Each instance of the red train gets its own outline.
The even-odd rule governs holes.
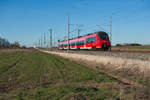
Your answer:
[[[106,32],[100,31],[101,32],[97,32],[85,35],[86,36],[82,36],[71,39],[69,39],[69,49],[99,49],[108,50],[110,49],[111,51],[111,42],[110,42],[108,34]],[[66,40],[64,41],[59,41],[58,49],[68,49],[68,41]]]

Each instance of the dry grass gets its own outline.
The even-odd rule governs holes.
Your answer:
[[[79,60],[91,62],[94,62],[96,64],[111,65],[111,68],[120,69],[125,68],[129,68],[133,69],[136,68],[140,68],[138,69],[142,72],[146,72],[150,70],[150,62],[148,61],[144,61],[136,59],[137,60],[133,59],[129,59],[116,57],[100,56],[90,55],[83,54],[67,53],[54,52],[44,51],[45,52],[46,52],[57,55],[67,58],[73,59],[76,60],[76,59]]]

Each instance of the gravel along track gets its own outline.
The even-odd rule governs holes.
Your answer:
[[[68,52],[72,53],[83,54],[93,55],[102,56],[115,57],[119,58],[117,57],[121,58],[134,59],[138,59],[144,61],[150,61],[150,52],[132,52],[134,51],[130,52],[123,51],[125,52],[121,51],[110,51],[112,52],[108,51],[94,51],[82,50],[78,51],[74,50],[75,51],[71,50]],[[67,51],[61,50],[58,52],[65,52]]]

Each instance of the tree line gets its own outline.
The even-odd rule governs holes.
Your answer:
[[[122,43],[124,44],[119,43],[115,45],[118,46],[142,46],[142,44],[136,43]]]
[[[0,37],[0,48],[21,48],[19,43],[20,42],[16,41],[12,43],[10,43],[7,39]]]

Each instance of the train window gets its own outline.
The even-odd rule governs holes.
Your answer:
[[[80,45],[82,45],[82,41],[80,41]]]
[[[77,42],[75,42],[75,46],[77,46]]]
[[[96,42],[96,37],[90,37],[92,38],[87,38],[86,41],[86,43],[89,43]]]
[[[77,41],[76,45],[78,46],[79,45],[79,41]]]
[[[75,46],[75,42],[73,42],[72,41],[71,46]]]
[[[80,41],[79,40],[78,45],[80,45]]]
[[[86,43],[88,43],[88,39],[86,39]]]
[[[79,45],[79,41],[77,41],[76,43],[77,47]]]
[[[90,38],[87,38],[86,41],[86,43],[90,43]]]
[[[84,44],[82,43],[84,42],[80,41],[80,45]]]
[[[84,45],[84,41],[82,41],[82,45]]]
[[[80,40],[79,45],[82,45],[82,41],[81,42]]]
[[[92,41],[92,38],[89,38],[89,43],[93,42]]]
[[[84,45],[84,41],[80,41],[76,42],[76,44],[77,46],[82,45]],[[74,45],[75,47],[75,42]]]
[[[90,38],[90,43],[94,42],[93,41],[93,37]]]
[[[106,35],[102,35],[101,38],[103,40],[108,40],[108,36]]]
[[[86,43],[88,43],[88,37],[86,40]]]
[[[100,39],[103,40],[109,40],[109,38],[107,34],[105,33],[100,33],[98,34]]]
[[[73,42],[72,43],[71,41],[70,46],[73,46]]]
[[[93,42],[97,42],[96,37],[93,37]]]
[[[66,47],[69,45],[67,44],[63,45]]]
[[[79,41],[79,45],[81,45],[81,41]]]
[[[82,44],[80,40],[79,43],[80,46]]]

